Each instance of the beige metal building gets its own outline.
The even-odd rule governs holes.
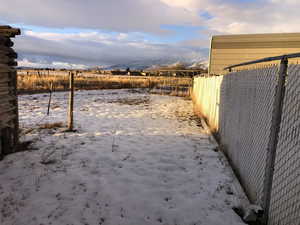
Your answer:
[[[231,35],[227,35],[213,36],[211,41],[211,45],[209,63],[209,74],[224,74],[227,72],[223,69],[227,66],[268,57],[300,52],[300,33],[274,33],[272,34],[253,34]],[[300,58],[289,60],[296,62],[299,60],[300,63]]]

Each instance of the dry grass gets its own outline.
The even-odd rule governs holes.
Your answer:
[[[42,129],[53,129],[60,128],[64,127],[64,123],[60,122],[57,122],[53,123],[48,123],[42,124],[37,128],[41,130]]]
[[[67,126],[62,122],[53,122],[55,123],[50,123],[38,124],[37,126],[28,128],[29,129],[20,128],[19,131],[19,136],[22,137],[34,131],[48,130],[52,130],[65,127]]]
[[[182,86],[170,85],[160,86],[160,85],[150,90],[150,93],[154,94],[167,95],[173,96],[184,97],[187,99],[190,99],[191,95],[191,87],[189,86]]]
[[[136,88],[151,88],[164,85],[175,86],[190,86],[191,82],[192,82],[191,78],[162,77],[152,77],[132,76],[98,75],[75,75],[75,89],[79,90],[106,89]],[[52,83],[55,91],[68,91],[69,81],[68,75],[52,75],[22,74],[18,74],[18,89],[19,93],[24,93],[45,92],[49,91]]]

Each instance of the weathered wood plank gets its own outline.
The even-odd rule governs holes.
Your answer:
[[[3,45],[7,47],[12,47],[14,44],[10,39],[6,37],[0,36],[0,45]]]
[[[10,81],[0,81],[0,88],[3,88],[8,86],[8,82]]]
[[[0,114],[1,120],[6,118],[7,116],[12,115],[15,117],[16,116],[15,113],[13,113],[16,108],[11,106],[10,107],[8,106],[4,108],[1,107],[0,110]]]
[[[1,78],[8,77],[10,77],[9,72],[0,72],[0,81],[1,79]]]
[[[11,101],[15,99],[11,97],[13,96],[7,96],[7,98],[2,100],[0,103],[0,106],[3,108],[8,108],[6,107],[11,108],[11,107],[15,108],[15,107]]]
[[[18,112],[17,95],[17,91],[16,87],[17,83],[16,69],[12,67],[17,66],[17,62],[13,59],[17,58],[17,53],[11,48],[14,43],[10,39],[10,38],[20,34],[20,29],[16,29],[9,26],[0,26],[0,133],[1,131],[0,140],[0,157],[6,154],[13,153],[18,140]]]
[[[0,76],[6,76],[7,73],[7,75],[13,72],[1,72],[0,70]],[[8,66],[8,68],[9,68],[9,67]]]
[[[7,90],[2,90],[4,91],[0,91],[0,97],[1,99],[5,97],[8,97],[9,95],[9,91]]]
[[[0,104],[1,108],[11,108],[12,106],[12,105],[7,98],[6,100],[5,98],[5,101],[1,101]]]
[[[11,90],[12,88],[13,87],[6,85],[8,86],[2,87],[1,86],[0,91],[7,90]]]
[[[0,29],[11,29],[12,27],[8,25],[0,25]]]
[[[8,37],[16,37],[14,36],[19,35],[21,34],[21,30],[17,28],[4,28],[0,29],[0,35]]]
[[[8,103],[9,104],[10,104],[9,101],[10,100],[4,100],[6,101],[1,101],[0,105],[2,109],[3,108],[6,108]],[[5,96],[5,98],[7,97],[9,96]],[[1,108],[0,110],[2,110]]]
[[[0,105],[8,102],[15,101],[17,100],[17,96],[15,95],[7,95],[1,96],[0,94],[0,98],[1,97],[5,98],[5,101],[1,101],[1,104]]]
[[[15,117],[12,116],[9,116],[5,118],[1,121],[2,127],[16,128],[15,127],[14,121]]]
[[[0,87],[0,97],[7,96],[11,95],[13,91],[13,88],[11,87],[4,86],[6,87]]]
[[[4,87],[7,86],[10,81],[10,79],[9,78],[5,78],[5,79],[0,80],[0,87]]]
[[[2,86],[6,85],[7,87],[8,83],[9,82],[12,80],[8,77],[3,77],[1,78],[0,79],[0,86]]]
[[[5,63],[13,60],[15,60],[10,57],[6,55],[2,55],[4,56],[0,56],[0,62],[4,62]]]
[[[6,127],[1,130],[2,136],[2,145],[3,147],[2,152],[4,155],[9,154],[15,152],[14,140],[13,135],[13,131],[12,133],[13,128],[7,127]]]
[[[17,61],[13,61],[15,60],[8,62],[7,64],[8,66],[12,66],[13,67],[18,65]]]
[[[17,58],[17,56],[18,56],[16,52],[13,53],[12,51],[11,53],[5,52],[0,50],[0,57],[5,56],[7,56],[13,58]]]
[[[1,64],[0,67],[0,73],[17,72],[15,71],[17,70],[7,65],[5,65]]]
[[[4,57],[0,57],[0,64],[5,64],[10,66],[11,64],[12,66],[17,63],[15,62],[17,61],[13,60],[15,59],[7,56],[2,56]]]
[[[1,47],[0,45],[0,51],[4,53],[16,53],[12,48],[8,47],[2,45]]]
[[[11,95],[6,95],[5,98],[5,102],[9,102],[12,101],[17,100],[17,95],[15,94]],[[2,102],[4,102],[3,100]]]

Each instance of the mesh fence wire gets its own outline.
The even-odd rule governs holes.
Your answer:
[[[235,72],[228,75],[224,76],[221,89],[220,110],[220,133],[221,141],[225,148],[226,152],[240,179],[249,197],[255,204],[262,204],[266,160],[268,143],[269,139],[272,115],[272,108],[275,96],[276,78],[278,71],[278,67],[274,66],[269,68],[257,69],[245,71]]]
[[[286,83],[286,90],[282,114],[282,120],[280,128],[279,138],[277,147],[273,180],[270,211],[269,222],[270,225],[299,225],[300,223],[300,65],[290,65],[288,69],[288,75]]]
[[[231,73],[227,75],[219,77],[199,77],[194,80],[194,99],[195,105],[208,120],[209,124],[212,121],[218,121],[218,125],[216,125],[222,145],[248,196],[252,202],[263,206],[264,192],[264,182],[267,177],[266,169],[268,168],[267,161],[267,153],[270,136],[273,110],[274,106],[276,88],[278,80],[279,65],[270,65],[269,67],[245,70]],[[282,116],[276,154],[271,195],[270,208],[268,213],[269,217],[268,225],[300,225],[300,65],[289,65],[287,78],[285,87],[286,91],[283,101]],[[216,101],[215,95],[210,93],[220,93]]]

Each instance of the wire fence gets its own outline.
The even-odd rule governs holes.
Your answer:
[[[226,148],[226,152],[232,163],[236,168],[236,170],[244,187],[247,187],[248,197],[257,204],[263,205],[262,198],[263,194],[265,171],[265,165],[267,154],[268,142],[272,120],[272,103],[275,97],[276,76],[272,76],[277,72],[276,66],[262,70],[257,69],[248,71],[246,75],[241,72],[233,73],[224,79],[221,85],[221,91],[225,94],[220,97],[220,119],[221,123],[220,132],[222,143]]]
[[[67,121],[68,125],[68,130],[72,130],[73,124],[72,107],[74,99],[74,94],[68,101],[67,94],[62,93],[58,94],[60,92],[68,91],[70,95],[70,77],[73,73],[73,89],[80,90],[115,89],[130,88],[143,88],[153,94],[162,94],[189,97],[190,95],[190,89],[192,85],[192,78],[188,77],[157,77],[108,75],[84,74],[76,72],[56,71],[43,70],[35,71],[28,70],[28,71],[23,70],[18,72],[18,88],[19,94],[43,93],[46,102],[43,106],[45,109],[45,115],[43,112],[41,118],[39,118],[34,126],[31,124],[29,129],[25,126],[21,128],[21,132],[20,134],[22,138],[27,134],[33,131],[56,124],[59,125],[58,121],[52,121],[53,119],[50,114],[52,114],[53,108],[60,107],[65,109],[69,108]],[[54,102],[59,99],[61,101]]]
[[[286,90],[282,112],[282,120],[280,128],[279,137],[276,153],[275,165],[274,168],[273,183],[271,192],[269,224],[281,224],[296,225],[300,224],[300,132],[300,65],[290,65],[288,69],[288,75],[286,85]]]
[[[265,212],[262,220],[264,224],[275,225],[300,225],[300,137],[299,133],[300,125],[300,65],[287,65],[288,55],[276,58],[282,60],[280,66],[276,65],[260,68],[243,70],[222,76],[206,77],[198,77],[194,79],[193,98],[195,105],[195,110],[205,117],[218,136],[221,144],[242,184],[250,200],[254,203],[262,206]],[[250,65],[250,63],[240,65]]]

